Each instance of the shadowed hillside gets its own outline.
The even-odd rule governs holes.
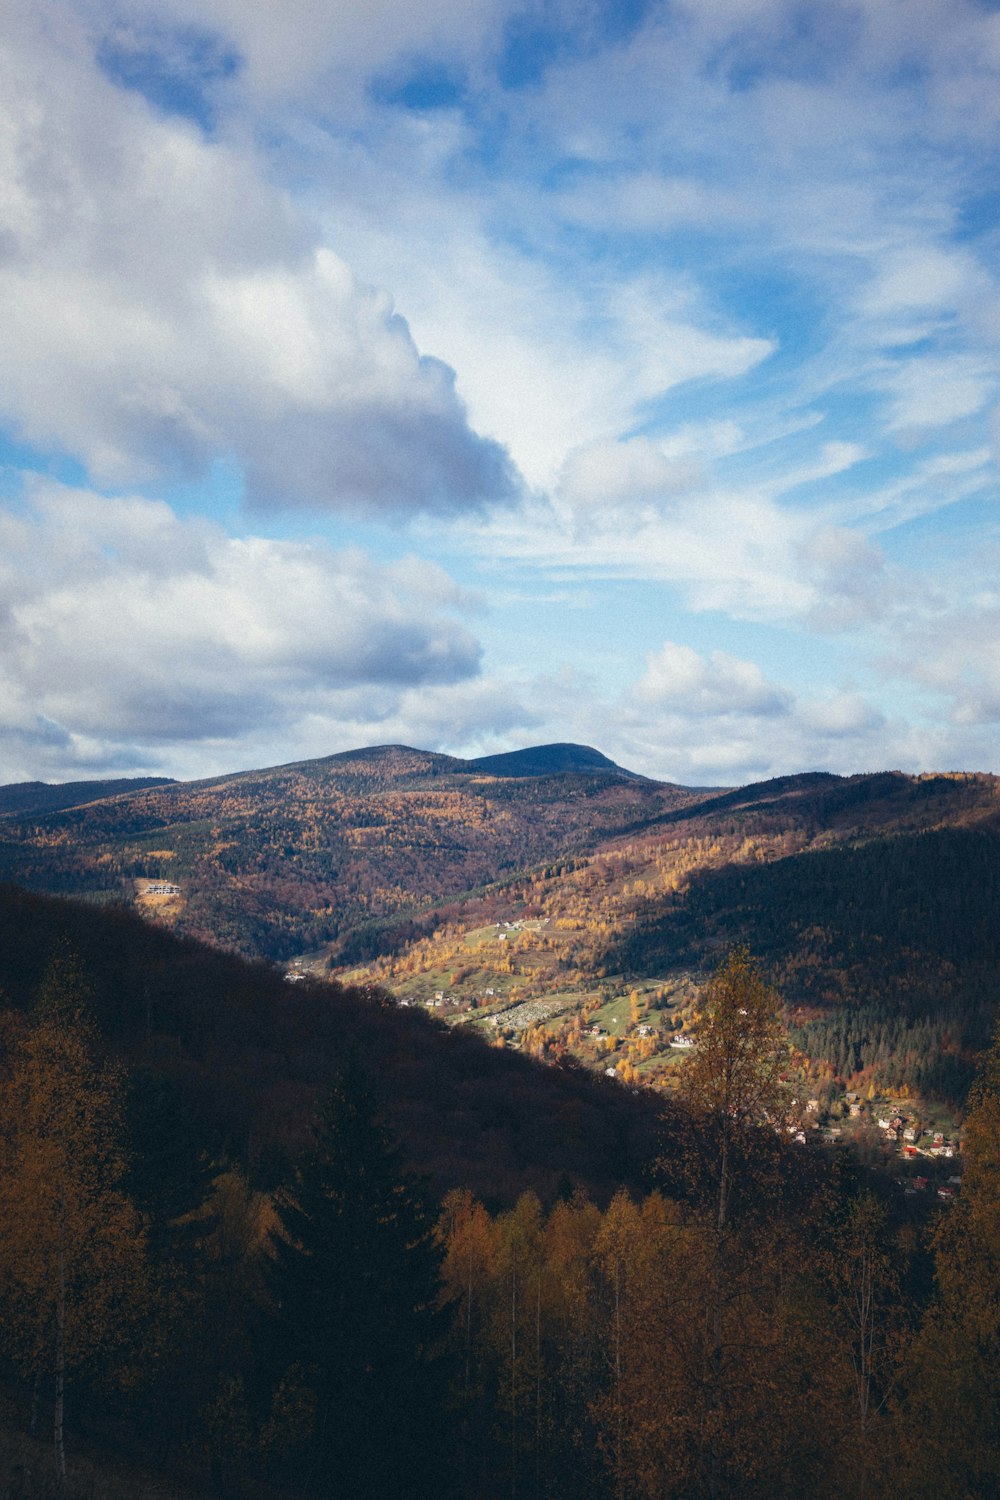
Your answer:
[[[603,1196],[620,1180],[640,1181],[656,1150],[658,1113],[652,1097],[637,1097],[579,1070],[549,1070],[508,1050],[492,1049],[470,1034],[447,1029],[416,1010],[398,1008],[375,992],[329,984],[286,984],[276,971],[171,935],[121,908],[107,910],[39,897],[9,886],[0,888],[0,996],[7,1007],[30,1007],[52,954],[65,944],[77,955],[93,995],[91,1008],[107,1041],[135,1068],[165,1081],[181,1102],[191,1127],[215,1158],[242,1160],[253,1176],[269,1182],[301,1147],[314,1099],[338,1067],[353,1055],[379,1080],[389,1121],[402,1140],[410,1165],[429,1176],[437,1189],[469,1184],[492,1203],[509,1202],[527,1186],[550,1198],[559,1185],[581,1184]]]

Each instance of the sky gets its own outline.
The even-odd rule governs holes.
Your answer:
[[[0,782],[138,775],[201,777],[394,742],[469,756],[558,740],[587,743],[642,774],[690,785],[733,785],[802,770],[1000,770],[1000,3],[973,0],[248,0],[4,0],[0,8]]]

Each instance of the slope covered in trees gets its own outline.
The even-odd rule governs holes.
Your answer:
[[[101,800],[121,794],[172,784],[168,778],[127,778],[115,780],[85,781],[57,784],[51,784],[38,781],[10,784],[0,787],[0,815],[21,815],[59,810]]]
[[[397,1007],[375,991],[312,983],[288,984],[274,970],[169,934],[122,908],[104,910],[0,886],[0,997],[13,1026],[34,1004],[54,952],[68,946],[87,978],[89,1012],[112,1052],[149,1083],[166,1114],[184,1117],[207,1151],[239,1162],[259,1183],[271,1182],[303,1144],[312,1105],[334,1072],[353,1056],[384,1083],[388,1122],[402,1142],[408,1165],[431,1178],[437,1187],[470,1186],[491,1202],[509,1201],[528,1186],[545,1194],[579,1184],[600,1195],[622,1180],[638,1182],[653,1153],[659,1111],[652,1097],[630,1095],[578,1069],[549,1071],[510,1051],[486,1047],[474,1036],[439,1026],[418,1010]]]
[[[449,1016],[550,1060],[568,1056],[632,1082],[670,1082],[674,1032],[697,1030],[692,981],[729,943],[750,941],[783,989],[812,1093],[832,1088],[914,1092],[959,1106],[995,1013],[991,979],[997,898],[998,783],[994,777],[806,774],[711,794],[641,780],[586,747],[556,745],[468,762],[391,745],[202,783],[155,788],[49,814],[0,821],[0,870],[37,889],[130,900],[171,928],[251,956],[300,961],[298,973],[349,972],[356,983],[384,985],[414,1006],[450,1006]]]
[[[596,849],[534,871],[442,910],[435,931],[401,933],[397,949],[352,971],[425,1005],[443,993],[458,1007],[471,1002],[466,1024],[495,1026],[539,1056],[571,1054],[594,1067],[612,1067],[625,1080],[670,1083],[676,1033],[697,1034],[696,980],[729,944],[750,943],[781,988],[793,1027],[793,1042],[811,1094],[863,1089],[925,1096],[959,1106],[995,1018],[1000,904],[1000,844],[996,779],[989,777],[912,777],[892,774],[844,779],[814,775],[762,784],[663,813],[653,825],[602,841]]]
[[[177,887],[176,899],[159,906],[158,917],[184,932],[252,956],[279,959],[341,938],[359,926],[426,913],[435,903],[510,873],[579,849],[691,799],[682,789],[641,780],[586,747],[550,746],[504,767],[389,746],[210,781],[151,788],[72,809],[7,818],[0,825],[0,876],[40,890],[100,899],[132,899],[149,883]]]
[[[643,973],[678,966],[706,967],[722,945],[751,941],[781,987],[788,1007],[800,1017],[792,1032],[795,1044],[813,1059],[827,1059],[841,1077],[856,1077],[869,1068],[890,1086],[910,1085],[933,1094],[962,1098],[974,1070],[976,1054],[988,1043],[998,1012],[996,977],[1000,963],[1000,829],[983,827],[942,829],[795,855],[764,866],[729,866],[696,879],[665,908],[638,914],[630,931],[606,957],[608,966]]]
[[[4,1412],[0,1427],[0,1480],[9,1495],[188,1495],[313,1500],[344,1492],[359,1500],[776,1500],[922,1497],[991,1500],[1000,1474],[997,1428],[997,1134],[1000,1043],[986,1061],[967,1122],[969,1169],[960,1197],[895,1190],[847,1162],[797,1147],[786,1134],[779,997],[746,951],[731,952],[702,991],[706,1039],[659,1137],[649,1182],[594,1196],[553,1185],[485,1202],[456,1175],[444,1195],[410,1173],[387,1118],[393,1094],[414,1085],[404,1077],[374,1077],[356,1051],[315,1083],[311,1125],[263,1178],[247,1141],[225,1143],[196,1112],[189,1137],[179,1143],[168,1093],[185,1085],[141,1053],[142,1025],[121,1057],[130,1008],[126,977],[72,951],[72,920],[44,960],[30,946],[59,909],[21,897],[22,965],[11,973],[20,1005],[4,1012],[0,1069],[0,1319]],[[187,946],[189,985],[202,958],[212,977],[198,998],[229,1012],[237,1002],[216,986],[244,967]],[[515,1061],[545,1091],[565,1099],[565,1078]],[[61,1128],[55,1139],[36,1128],[57,1094]],[[129,950],[133,921],[111,913],[116,938]],[[375,1029],[392,1030],[393,1013],[371,1008]],[[155,933],[146,956],[179,946]]]

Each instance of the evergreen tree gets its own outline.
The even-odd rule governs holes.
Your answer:
[[[437,1377],[439,1252],[416,1187],[401,1169],[396,1148],[378,1118],[373,1096],[358,1066],[352,1063],[333,1082],[314,1123],[314,1147],[293,1184],[278,1200],[279,1232],[274,1236],[269,1278],[273,1307],[272,1352],[279,1373],[270,1428],[276,1447],[284,1438],[310,1491],[355,1500],[416,1500],[423,1495],[447,1495],[438,1434],[444,1406],[444,1382]]]

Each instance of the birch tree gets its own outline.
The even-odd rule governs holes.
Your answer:
[[[708,1226],[714,1242],[708,1294],[704,1387],[706,1395],[704,1456],[706,1493],[713,1497],[724,1492],[722,1449],[730,1444],[732,1423],[727,1408],[727,1360],[732,1359],[731,1340],[726,1333],[727,1310],[746,1281],[747,1265],[756,1255],[745,1234],[737,1248],[733,1237],[745,1218],[761,1217],[761,1200],[767,1195],[765,1142],[784,1123],[784,1088],[781,1076],[787,1050],[778,994],[766,981],[746,948],[732,949],[707,985],[700,1002],[703,1016],[694,1051],[683,1076],[680,1090],[693,1118],[694,1145],[689,1166],[697,1196],[709,1206]]]

